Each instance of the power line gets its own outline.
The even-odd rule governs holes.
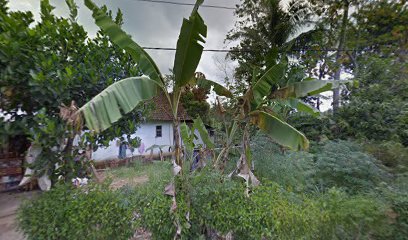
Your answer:
[[[340,49],[331,48],[327,49],[292,49],[287,51],[290,52],[302,52],[306,51],[319,52],[336,52],[334,51],[349,52],[362,51],[364,50],[350,49]],[[260,51],[245,49],[238,50],[230,49],[205,49],[202,51],[207,52],[219,52],[223,53],[236,52],[260,52]],[[148,50],[153,50],[172,51],[176,51],[176,48],[155,47],[142,47],[143,49]]]
[[[189,6],[193,6],[196,4],[188,3],[174,2],[170,1],[158,0],[133,0],[136,1],[143,2],[158,3],[167,4],[176,5]],[[200,7],[210,8],[223,9],[230,10],[234,10],[236,9],[232,7],[222,6],[212,5],[208,5],[202,4],[204,5],[200,5]]]

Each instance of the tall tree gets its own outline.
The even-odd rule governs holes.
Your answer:
[[[308,17],[308,8],[304,1],[290,1],[285,7],[284,1],[278,0],[243,0],[235,11],[235,15],[239,18],[234,27],[228,34],[225,40],[232,42],[239,41],[238,45],[231,48],[231,52],[227,55],[233,60],[237,60],[239,64],[235,71],[236,85],[238,92],[243,93],[251,83],[252,75],[252,70],[254,66],[264,66],[268,58],[273,59],[276,54],[276,50],[281,50],[285,43],[303,26],[307,23]]]
[[[408,29],[408,7],[404,1],[393,1],[379,0],[366,2],[360,5],[358,11],[353,14],[354,21],[350,26],[349,32],[351,37],[348,46],[359,48],[359,51],[348,52],[345,63],[354,69],[353,73],[360,83],[359,88],[353,89],[345,98],[344,107],[340,109],[338,118],[339,126],[346,137],[360,137],[375,140],[394,140],[408,146],[408,134],[405,129],[408,122],[407,118],[408,94],[408,74],[407,55],[408,39],[407,35]]]
[[[76,21],[77,6],[70,0],[70,18],[57,17],[53,13],[54,7],[46,0],[41,0],[41,17],[38,23],[34,23],[33,14],[29,12],[12,12],[7,9],[7,1],[0,1],[0,110],[5,117],[0,117],[0,131],[1,141],[17,135],[26,135],[45,149],[37,166],[38,170],[55,173],[55,163],[60,162],[62,152],[54,152],[50,149],[54,147],[61,148],[64,144],[60,140],[65,138],[68,127],[61,119],[59,115],[61,105],[70,106],[73,99],[79,105],[83,104],[105,88],[119,79],[129,75],[138,76],[140,72],[133,60],[119,48],[110,42],[109,38],[100,31],[94,39],[89,39],[85,30]],[[96,147],[100,145],[106,145],[114,138],[119,135],[128,134],[130,143],[138,144],[138,138],[130,138],[130,134],[134,133],[138,124],[141,120],[141,112],[144,108],[137,108],[110,129],[99,134],[93,135],[88,134],[86,141]],[[120,10],[114,21],[121,25],[122,17]],[[72,152],[64,157],[72,159]],[[111,12],[107,12],[105,7],[105,12],[112,18]]]

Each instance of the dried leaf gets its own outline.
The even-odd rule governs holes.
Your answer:
[[[164,194],[166,195],[173,196],[174,198],[175,194],[175,187],[174,183],[169,183],[171,184],[168,184],[165,188]]]

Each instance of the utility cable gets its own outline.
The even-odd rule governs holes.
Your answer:
[[[156,3],[167,4],[176,5],[189,6],[193,6],[196,4],[191,3],[173,2],[173,1],[155,0],[135,0],[133,1],[145,2]],[[200,7],[209,8],[223,9],[230,10],[235,10],[235,8],[234,7],[220,6],[214,5],[210,5],[202,4],[204,5],[200,5]]]
[[[329,52],[340,51],[344,52],[357,51],[362,51],[364,50],[348,49],[338,49],[334,48],[324,49],[314,49],[309,48],[305,49],[291,49],[285,52],[302,52],[306,51],[323,52]],[[207,52],[219,52],[223,53],[236,52],[259,52],[261,51],[252,50],[246,49],[248,50],[243,49],[239,50],[229,49],[205,49],[202,51]],[[148,50],[153,50],[172,51],[176,51],[176,48],[155,47],[142,47],[143,49]],[[286,51],[281,51],[284,52]]]

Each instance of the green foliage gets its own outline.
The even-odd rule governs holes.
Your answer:
[[[300,132],[287,123],[281,120],[277,117],[262,111],[258,111],[260,112],[256,112],[257,118],[257,124],[260,129],[274,140],[274,141],[283,146],[288,147],[294,150],[299,150],[303,149],[307,150],[309,147],[309,142],[305,136]]]
[[[205,169],[188,176],[186,188],[190,191],[179,191],[177,198],[178,207],[175,214],[170,214],[171,198],[164,196],[161,191],[166,182],[154,180],[153,183],[138,187],[134,190],[127,188],[122,190],[137,209],[141,217],[139,223],[153,233],[153,239],[168,239],[174,237],[175,232],[174,221],[179,221],[182,226],[182,238],[195,239],[205,236],[209,238],[224,235],[231,231],[235,239],[260,239],[264,237],[268,239],[352,239],[359,235],[365,237],[375,234],[383,234],[378,227],[384,218],[384,208],[381,203],[367,196],[349,196],[343,192],[334,189],[314,197],[284,189],[278,185],[267,181],[262,185],[253,189],[249,198],[244,196],[245,185],[238,181],[229,179],[209,169]],[[186,218],[187,207],[189,204],[189,222]]]
[[[394,225],[393,238],[396,239],[407,239],[408,233],[408,194],[406,191],[405,193],[396,195],[393,199],[392,204],[393,202],[392,209],[397,215]]]
[[[205,123],[209,121],[208,116],[210,108],[210,106],[207,101],[206,102],[208,92],[203,89],[197,88],[193,88],[193,89],[186,91],[183,92],[180,97],[180,101],[183,105],[183,106],[190,117],[194,119],[194,118],[201,117]],[[197,97],[201,95],[204,95],[204,97]]]
[[[304,133],[307,138],[312,141],[320,141],[326,139],[334,139],[335,133],[333,130],[334,125],[334,121],[330,117],[325,114],[322,114],[318,117],[310,115],[299,113],[289,115],[288,122],[297,129],[303,133]]]
[[[96,131],[97,133],[105,130],[112,126],[112,124],[116,122],[123,117],[123,115],[133,111],[136,106],[141,102],[153,98],[157,93],[157,86],[155,82],[149,78],[145,77],[137,77],[133,78],[127,78],[119,81],[111,85],[92,99],[92,101],[85,104],[79,110],[80,114],[83,114],[88,128]],[[98,108],[98,111],[94,110]]]
[[[99,31],[94,39],[89,39],[83,27],[75,21],[75,7],[72,1],[67,1],[71,10],[71,19],[55,16],[52,11],[54,7],[46,0],[41,0],[41,18],[36,23],[31,12],[13,12],[3,7],[0,13],[0,76],[0,108],[3,114],[9,117],[6,121],[3,117],[0,122],[0,131],[1,141],[6,141],[9,137],[25,135],[41,143],[41,147],[47,151],[53,148],[61,150],[60,141],[68,134],[62,134],[63,130],[70,131],[69,127],[58,116],[62,104],[68,105],[74,100],[78,106],[83,105],[102,90],[121,78],[140,75],[139,69],[131,58],[120,49],[111,43],[108,37]],[[105,146],[116,137],[127,134],[127,141],[137,146],[140,138],[133,138],[129,135],[135,132],[141,120],[142,108],[138,108],[127,114],[111,128],[97,135],[86,133],[84,147],[91,143],[95,149],[99,146]],[[52,155],[42,156],[50,161],[49,166],[55,163],[64,164],[57,155],[63,155],[62,151]],[[123,24],[122,15],[119,11],[114,21],[118,24]],[[74,158],[75,153],[65,155],[70,159]],[[104,9],[108,16],[112,19],[112,14]],[[36,116],[41,111],[46,117]],[[43,172],[51,169],[35,169]],[[47,129],[54,127],[54,130]]]
[[[158,68],[153,60],[147,53],[145,50],[132,40],[130,36],[122,30],[120,26],[122,24],[112,20],[112,18],[106,12],[105,8],[100,8],[95,5],[91,0],[85,0],[85,5],[92,11],[92,15],[95,20],[95,23],[103,30],[106,35],[110,37],[111,41],[119,46],[119,48],[124,50],[131,56],[133,60],[137,65],[139,70],[145,75],[154,80],[159,84],[162,83],[159,69]]]
[[[177,43],[177,48],[175,56],[173,71],[175,76],[175,86],[181,87],[187,84],[193,77],[200,60],[204,47],[205,39],[207,36],[207,27],[202,18],[198,12],[198,8],[203,2],[203,0],[197,0],[189,19],[184,19],[181,27],[179,37]]]
[[[19,227],[28,239],[125,239],[129,239],[134,233],[133,209],[122,199],[122,195],[117,192],[108,190],[108,185],[90,185],[85,188],[75,189],[71,187],[63,185],[58,185],[50,191],[42,194],[37,198],[24,203],[19,210],[18,215]]]
[[[277,183],[286,189],[291,189],[296,192],[306,191],[314,188],[314,182],[312,179],[316,170],[315,169],[313,158],[313,154],[301,151],[297,152],[288,151],[286,152],[276,144],[273,143],[270,139],[263,135],[256,135],[251,142],[252,151],[255,167],[255,174],[262,179],[272,181]]]
[[[60,118],[52,118],[47,115],[45,109],[42,109],[35,115],[33,120],[37,123],[31,130],[31,136],[30,140],[34,146],[40,146],[42,149],[40,154],[34,163],[27,165],[27,167],[35,170],[34,175],[37,176],[41,176],[46,173],[55,184],[59,176],[63,176],[67,179],[72,179],[78,177],[87,177],[87,172],[90,162],[79,154],[79,150],[86,148],[80,144],[77,146],[71,146],[71,151],[67,151],[67,143],[62,140],[72,138],[71,132],[67,130],[66,126]]]
[[[290,37],[303,25],[303,21],[308,18],[304,14],[307,9],[303,1],[290,1],[286,9],[282,0],[264,0],[260,1],[244,0],[237,7],[234,14],[238,19],[234,27],[226,37],[226,41],[239,41],[239,44],[231,48],[236,51],[229,52],[228,56],[233,60],[237,60],[239,65],[235,70],[236,83],[234,85],[235,90],[242,94],[251,83],[254,71],[252,70],[253,66],[265,66],[268,58],[276,58],[276,48],[281,48]]]
[[[392,170],[398,172],[406,172],[408,168],[408,148],[403,146],[400,142],[387,141],[382,142],[364,142],[364,149],[369,153],[373,155],[374,157],[382,162],[382,164],[388,167]]]
[[[360,87],[356,89],[352,89],[348,104],[340,109],[336,121],[340,123],[338,127],[344,137],[364,138],[377,141],[387,141],[391,140],[400,142],[406,146],[408,145],[408,133],[406,127],[408,123],[408,94],[407,64],[394,58],[386,58],[373,56],[361,61],[360,64],[360,69],[357,75],[360,83]]]
[[[176,216],[170,213],[171,199],[163,194],[163,190],[164,188],[172,178],[171,169],[172,166],[167,162],[154,162],[150,165],[144,166],[137,164],[130,171],[126,168],[123,168],[114,174],[119,176],[125,172],[129,172],[132,176],[137,175],[142,171],[147,174],[149,180],[147,184],[139,186],[134,190],[129,187],[124,187],[121,191],[125,193],[124,197],[125,201],[132,203],[133,208],[140,216],[140,226],[141,226],[150,230],[156,239],[171,239],[174,235],[176,230],[173,223],[175,217]]]
[[[300,152],[284,151],[274,144],[273,141],[264,136],[260,135],[255,137],[253,143],[253,157],[255,165],[255,171],[260,177],[274,181],[285,187],[299,192],[304,191],[311,191],[317,189],[324,192],[333,187],[340,188],[349,193],[367,193],[375,190],[382,182],[386,183],[391,180],[391,175],[382,169],[379,161],[364,152],[362,147],[355,143],[346,141],[329,141],[319,144],[312,144],[310,153]]]
[[[365,238],[383,239],[389,237],[389,222],[390,220],[386,214],[386,205],[372,197],[368,196],[360,195],[349,196],[335,188],[331,188],[327,194],[320,195],[318,204],[326,213],[325,224],[320,226],[319,233],[321,239],[328,239],[327,236],[331,236],[335,239],[348,239]]]
[[[354,143],[343,141],[332,141],[334,142],[329,142],[322,146],[318,146],[314,149],[315,153],[314,158],[316,165],[316,174],[315,178],[319,187],[319,188],[326,189],[333,187],[345,188],[348,192],[363,192],[372,190],[377,184],[387,179],[387,174],[375,164],[377,160],[362,152],[361,147]]]

